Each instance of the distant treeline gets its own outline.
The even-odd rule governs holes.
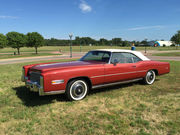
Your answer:
[[[72,42],[73,47],[74,46],[85,46],[89,45],[98,46],[122,46],[122,47],[134,45],[136,46],[143,45],[141,44],[147,45],[147,40],[144,40],[140,42],[138,41],[129,41],[123,40],[120,38],[114,38],[110,40],[103,38],[98,39],[100,40],[96,40],[90,37],[75,37],[75,39],[71,41],[70,40],[57,39],[53,38],[49,39],[44,39],[44,37],[40,34],[37,32],[29,32],[26,34],[21,33],[13,31],[11,32],[9,32],[5,35],[0,33],[0,49],[6,47],[11,47],[17,49],[19,55],[20,53],[20,48],[25,47],[34,47],[37,55],[38,51],[38,48],[45,45],[46,46],[68,46]]]
[[[77,46],[75,45],[80,45],[84,46],[89,45],[93,45],[110,46],[131,46],[133,44],[137,46],[141,44],[147,44],[147,41],[146,40],[140,41],[142,42],[136,41],[129,41],[123,40],[120,38],[114,38],[110,40],[108,40],[104,38],[102,38],[98,40],[96,40],[90,37],[75,37],[74,41],[73,39],[72,41],[72,45]],[[45,45],[50,46],[68,46],[70,44],[70,40],[58,39],[53,38],[49,39],[45,39]]]
[[[11,32],[9,32],[5,35],[0,33],[0,49],[4,48],[5,47],[11,47],[17,49],[19,55],[20,53],[20,48],[23,47],[34,47],[37,55],[38,51],[36,50],[43,45],[48,46],[68,46],[72,42],[73,47],[74,46],[78,46],[80,45],[85,46],[89,45],[98,46],[122,46],[122,47],[134,45],[135,46],[147,46],[148,44],[147,39],[145,39],[141,41],[131,41],[123,40],[120,38],[113,38],[110,40],[103,38],[98,39],[100,40],[96,40],[90,37],[75,37],[75,39],[71,41],[70,40],[57,39],[53,38],[49,39],[44,39],[44,37],[40,34],[37,32],[29,32],[26,34],[21,33],[13,31]],[[176,31],[178,32],[174,34],[171,39],[176,45],[180,45],[180,31]]]

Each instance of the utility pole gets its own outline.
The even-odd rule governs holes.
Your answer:
[[[72,58],[72,40],[73,34],[69,34],[70,40],[70,58]]]

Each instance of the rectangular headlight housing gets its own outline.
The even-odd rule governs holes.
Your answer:
[[[43,88],[44,86],[44,80],[43,76],[40,76],[40,87]]]
[[[24,82],[25,82],[25,72],[24,68],[22,68],[22,72],[21,81]]]

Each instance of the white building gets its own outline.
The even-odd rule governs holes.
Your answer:
[[[155,46],[170,46],[174,43],[171,41],[156,41],[154,45]]]

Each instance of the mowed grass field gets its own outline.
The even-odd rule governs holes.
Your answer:
[[[29,63],[6,65],[0,65],[0,134],[17,135],[27,134],[44,135],[50,134],[53,135],[63,135],[68,134],[79,135],[90,135],[95,134],[102,135],[107,134],[140,135],[180,135],[180,62],[171,61],[171,73],[162,76],[158,76],[154,84],[152,85],[143,85],[140,83],[134,83],[110,87],[91,91],[89,95],[84,100],[76,102],[71,102],[67,101],[64,95],[59,95],[39,97],[37,93],[30,92],[24,87],[24,83],[21,80],[21,72],[22,66]]]
[[[14,51],[17,54],[17,50],[12,48],[8,48],[0,49],[0,59],[10,58],[27,57],[40,56],[57,55],[61,54],[60,49],[63,52],[69,52],[70,48],[69,46],[45,46],[38,48],[38,52],[40,54],[35,54],[35,50],[34,48],[30,48],[24,47],[20,49],[21,55],[15,55],[14,56]],[[126,47],[112,46],[82,46],[82,47],[80,50],[80,46],[73,46],[72,49],[73,52],[78,52],[83,51],[81,52],[86,52],[90,50],[97,49],[112,49],[110,48],[117,49],[131,49],[131,47]],[[174,47],[146,47],[148,53],[149,50],[166,51],[171,50],[175,50],[178,48]],[[145,47],[136,47],[136,50],[145,50]]]

